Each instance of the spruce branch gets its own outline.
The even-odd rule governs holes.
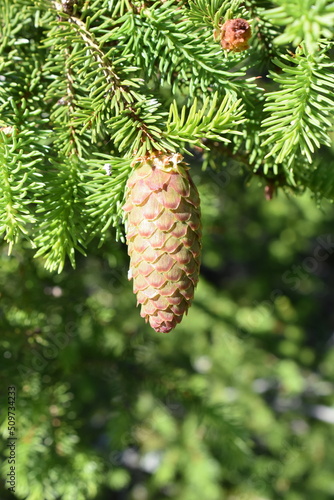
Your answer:
[[[243,0],[213,0],[209,1],[205,0],[192,0],[188,3],[190,7],[189,12],[189,19],[197,26],[206,26],[217,29],[226,19],[235,17],[242,18],[247,17],[247,11],[243,5]]]
[[[191,17],[195,7],[191,4],[193,10],[183,9],[176,9],[171,1],[158,6],[155,5],[142,11],[140,17],[129,13],[124,19],[124,23],[114,32],[113,39],[124,46],[124,53],[132,57],[132,61],[135,66],[145,69],[145,76],[151,78],[154,85],[171,85],[173,94],[181,91],[184,95],[192,97],[205,91],[209,88],[217,88],[222,92],[228,90],[237,94],[250,87],[249,83],[241,79],[245,72],[235,67],[241,60],[246,59],[244,55],[231,55],[227,59],[213,37],[213,26],[197,25]],[[195,33],[195,37],[188,37],[191,32]]]
[[[75,111],[74,100],[75,93],[74,84],[74,78],[73,71],[71,65],[69,61],[71,48],[70,47],[67,49],[65,49],[65,64],[66,86],[66,92],[67,98],[66,102],[68,109],[69,115],[73,116]],[[78,140],[76,131],[74,125],[69,122],[70,143],[72,151],[75,155],[81,156],[80,151],[80,143]]]
[[[63,66],[63,78],[60,80],[55,80],[50,84],[45,97],[51,102],[58,98],[54,106],[50,115],[50,120],[56,133],[54,139],[54,144],[57,148],[59,153],[67,156],[74,155],[81,157],[88,153],[84,143],[84,138],[79,136],[78,132],[73,122],[73,117],[75,116],[76,108],[77,94],[75,86],[75,78],[72,66],[71,56],[73,49],[70,45],[63,49],[64,60],[59,53],[57,59]]]
[[[180,115],[175,100],[170,108],[169,118],[167,124],[166,136],[172,141],[179,142],[187,142],[193,145],[205,147],[201,140],[204,137],[209,140],[217,140],[227,143],[231,141],[225,136],[228,134],[242,134],[242,132],[237,130],[237,125],[246,121],[243,117],[245,111],[242,106],[241,100],[235,101],[231,95],[226,95],[220,104],[218,104],[218,94],[216,93],[212,98],[208,97],[205,99],[200,109],[198,109],[198,103],[196,98],[188,113],[185,105],[182,110]]]
[[[334,96],[330,93],[334,86],[333,65],[324,52],[315,55],[306,53],[301,47],[294,56],[286,55],[274,60],[275,64],[283,70],[281,74],[271,73],[272,80],[280,84],[280,90],[268,93],[266,97],[265,113],[271,114],[263,120],[261,136],[266,137],[261,146],[273,145],[266,158],[277,154],[276,162],[281,163],[287,158],[290,167],[299,150],[311,164],[313,154],[316,148],[320,148],[321,144],[330,146],[331,142],[327,132],[332,128],[333,118]]]
[[[28,238],[29,226],[36,221],[34,214],[31,197],[38,197],[38,192],[43,185],[40,179],[40,175],[34,167],[41,160],[38,151],[29,151],[29,136],[32,132],[20,135],[15,127],[0,127],[0,233],[4,234],[4,239],[9,244],[8,253],[11,253],[13,245],[18,242],[19,238],[23,235]]]
[[[119,78],[115,72],[110,60],[106,56],[101,49],[99,45],[96,41],[92,33],[87,28],[85,23],[78,18],[73,16],[69,16],[68,21],[69,23],[73,23],[69,26],[76,26],[77,32],[80,36],[85,44],[90,50],[98,64],[99,67],[105,79],[107,85],[110,86],[110,90],[114,93],[117,87],[122,92],[126,91],[119,83]]]
[[[263,13],[265,19],[274,24],[285,27],[285,32],[275,39],[275,43],[279,45],[291,43],[296,47],[303,42],[306,48],[309,53],[315,53],[319,46],[320,39],[332,39],[333,35],[334,11],[334,3],[330,0],[274,0],[278,6]]]
[[[45,260],[45,266],[47,270],[61,272],[67,255],[73,267],[75,267],[75,249],[85,255],[86,240],[89,233],[89,223],[86,216],[84,202],[85,194],[80,183],[82,176],[82,169],[75,157],[70,157],[57,160],[51,159],[50,161],[52,168],[45,177],[45,193],[41,199],[42,203],[37,212],[42,221],[35,231],[34,242],[38,249],[34,257],[38,258],[42,256]]]
[[[106,236],[107,230],[111,227],[116,228],[116,239],[124,240],[120,224],[123,219],[123,213],[122,209],[125,185],[131,170],[131,159],[124,159],[104,154],[95,154],[96,157],[85,161],[85,168],[81,183],[81,187],[85,192],[85,199],[86,211],[89,215],[92,221],[90,232],[90,238],[98,236],[102,243]]]
[[[77,126],[82,126],[80,131],[82,135],[87,129],[92,129],[92,137],[95,142],[102,133],[101,124],[108,129],[115,144],[120,152],[143,154],[148,150],[159,148],[157,132],[159,129],[151,123],[161,122],[161,116],[158,112],[154,118],[154,112],[160,107],[156,99],[149,99],[146,94],[141,94],[134,90],[139,87],[142,81],[138,79],[122,79],[117,73],[115,68],[116,64],[104,53],[94,36],[87,28],[84,22],[77,18],[69,15],[67,24],[70,29],[74,28],[76,35],[80,35],[85,45],[98,68],[90,72],[88,79],[92,80],[88,88],[90,100],[85,97],[77,102],[81,111],[77,112],[73,122]],[[73,62],[78,63],[76,52],[73,56]],[[128,74],[134,71],[134,67],[128,67]],[[89,101],[90,107],[86,106]]]
[[[275,40],[281,33],[281,29],[273,24],[265,15],[267,11],[266,6],[261,2],[253,0],[246,0],[246,5],[251,18],[253,19],[252,27],[254,34],[252,41],[252,49],[251,58],[254,59],[253,64],[257,64],[261,67],[267,66],[272,63],[272,58],[279,56],[279,49],[275,44]],[[266,5],[268,2],[264,2]]]

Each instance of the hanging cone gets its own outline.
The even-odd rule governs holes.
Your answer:
[[[127,182],[126,202],[123,208],[126,214],[128,253],[130,257],[129,279],[134,279],[133,289],[137,297],[137,305],[141,303],[141,316],[150,322],[151,327],[158,332],[169,332],[179,323],[191,304],[198,278],[200,264],[201,242],[200,204],[198,192],[189,175],[187,167],[180,154],[162,154],[154,153],[136,164]]]

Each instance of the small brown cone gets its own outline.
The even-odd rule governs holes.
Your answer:
[[[126,202],[123,208],[126,213],[128,253],[130,257],[129,279],[134,279],[133,289],[137,296],[137,305],[141,303],[141,316],[150,322],[151,327],[158,332],[169,332],[180,322],[190,306],[198,279],[200,263],[201,241],[200,202],[198,192],[189,175],[187,167],[179,153],[169,155],[155,153],[137,162],[127,182]]]
[[[252,35],[250,24],[246,20],[241,18],[235,19],[230,19],[225,22],[221,27],[221,45],[223,49],[230,51],[237,52],[241,52],[250,48],[248,42]]]

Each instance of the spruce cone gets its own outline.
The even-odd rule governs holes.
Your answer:
[[[251,30],[250,24],[246,20],[241,18],[236,19],[231,19],[227,20],[221,28],[221,42],[222,48],[228,50],[236,52],[241,52],[250,48],[248,42],[252,35]]]
[[[128,253],[130,257],[129,279],[134,279],[133,289],[137,296],[137,305],[141,303],[141,316],[150,322],[151,327],[158,332],[169,332],[180,322],[190,306],[198,280],[201,246],[200,202],[198,192],[189,175],[187,167],[180,154],[169,155],[157,153],[141,160],[131,173],[127,183],[126,202],[123,208],[126,213]]]

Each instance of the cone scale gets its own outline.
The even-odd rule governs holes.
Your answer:
[[[130,260],[129,279],[133,279],[133,290],[137,297],[137,305],[141,304],[141,315],[155,331],[167,333],[180,323],[191,304],[198,279],[200,263],[201,240],[200,203],[198,192],[190,177],[187,167],[180,154],[162,154],[154,153],[147,157],[136,161],[127,183],[124,209],[126,217],[126,236]]]

